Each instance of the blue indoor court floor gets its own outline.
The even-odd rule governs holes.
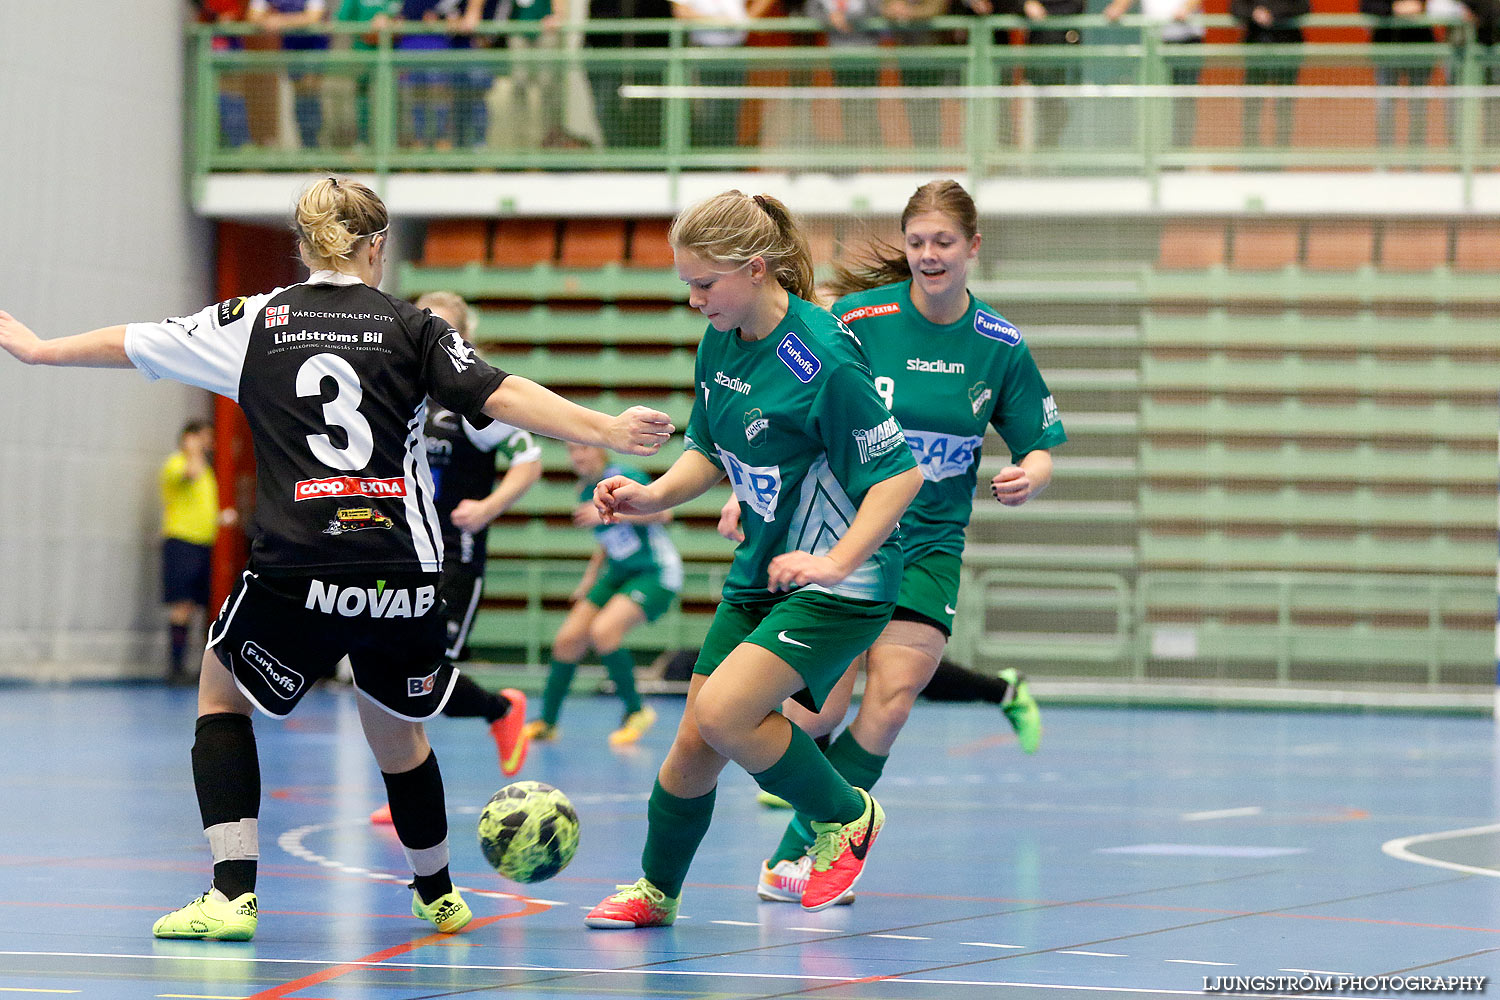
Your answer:
[[[854,905],[811,914],[789,904],[758,903],[753,888],[758,864],[776,842],[787,816],[756,805],[753,782],[731,765],[720,786],[715,821],[689,875],[679,922],[670,930],[588,931],[583,912],[638,871],[648,791],[682,708],[681,699],[655,698],[661,721],[638,748],[614,753],[605,744],[620,707],[613,698],[573,698],[564,709],[561,742],[535,747],[521,776],[555,784],[571,795],[582,820],[581,850],[555,880],[525,888],[490,872],[473,837],[477,811],[503,780],[481,722],[441,719],[429,725],[448,787],[454,876],[477,914],[464,934],[440,937],[410,916],[405,863],[394,833],[366,822],[384,794],[347,689],[316,689],[286,724],[257,718],[263,778],[259,930],[253,943],[155,942],[151,922],[205,889],[210,864],[190,780],[194,692],[150,686],[10,687],[0,693],[0,997],[233,998],[328,1000],[478,997],[699,1000],[794,996],[841,999],[1190,997],[1253,977],[1285,977],[1311,996],[1411,996],[1389,985],[1356,994],[1321,984],[1341,976],[1500,977],[1500,827],[1496,827],[1497,749],[1494,723],[1478,717],[1046,707],[1040,754],[1023,756],[998,711],[988,706],[920,703],[876,791],[888,815]],[[1295,993],[1261,979],[1261,996]]]

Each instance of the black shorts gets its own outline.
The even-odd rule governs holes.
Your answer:
[[[449,696],[457,675],[444,653],[444,617],[436,574],[376,575],[331,574],[323,577],[265,577],[246,570],[210,629],[208,645],[233,675],[239,688],[261,712],[276,718],[286,717],[316,680],[330,674],[341,657],[348,656],[357,689],[394,716],[416,722],[436,716]]]
[[[455,560],[445,560],[441,581],[441,595],[445,607],[446,629],[446,655],[453,660],[463,659],[466,653],[467,640],[483,594],[485,564],[483,559],[466,563]]]
[[[165,538],[162,547],[162,569],[163,603],[190,602],[201,607],[208,606],[210,595],[212,546],[200,545],[174,538]]]

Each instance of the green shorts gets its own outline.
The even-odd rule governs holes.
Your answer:
[[[961,557],[952,553],[937,551],[920,556],[904,565],[894,617],[928,621],[950,636],[956,611],[960,582]],[[903,611],[916,613],[907,616]]]
[[[869,602],[805,589],[776,600],[746,604],[720,602],[694,668],[694,674],[709,675],[739,644],[748,642],[768,650],[789,664],[804,681],[807,688],[792,697],[816,712],[855,657],[870,646],[888,623],[893,606],[890,602]]]
[[[623,573],[607,571],[592,585],[586,596],[587,602],[602,608],[613,596],[623,593],[642,608],[647,622],[654,621],[666,612],[678,597],[678,592],[661,585],[658,574],[654,571]]]

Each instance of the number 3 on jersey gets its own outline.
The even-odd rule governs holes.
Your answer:
[[[885,404],[888,410],[893,409],[893,400],[895,388],[895,383],[893,379],[887,376],[875,376],[874,381],[874,386],[877,393]]]
[[[367,466],[374,452],[373,432],[368,422],[357,410],[362,400],[362,388],[358,375],[349,363],[337,355],[322,354],[309,358],[299,369],[296,378],[296,392],[299,397],[321,397],[323,377],[331,377],[337,383],[334,397],[323,404],[323,417],[328,426],[343,429],[347,437],[347,447],[337,449],[328,434],[307,435],[307,442],[314,457],[331,468],[343,471],[357,471]]]

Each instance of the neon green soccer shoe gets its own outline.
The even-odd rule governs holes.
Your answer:
[[[412,907],[412,915],[429,922],[441,933],[456,933],[468,924],[474,915],[456,889],[439,897],[430,904],[425,904],[417,893],[413,890]]]
[[[1009,698],[1001,704],[1001,709],[1015,732],[1019,745],[1025,753],[1035,754],[1039,746],[1042,730],[1039,708],[1029,689],[1029,685],[1025,677],[1014,668],[1006,668],[998,671],[998,676],[1010,685]]]
[[[257,898],[253,892],[246,892],[231,901],[215,888],[185,906],[158,919],[153,926],[152,932],[155,938],[236,941],[250,941],[255,934],[258,918]]]

